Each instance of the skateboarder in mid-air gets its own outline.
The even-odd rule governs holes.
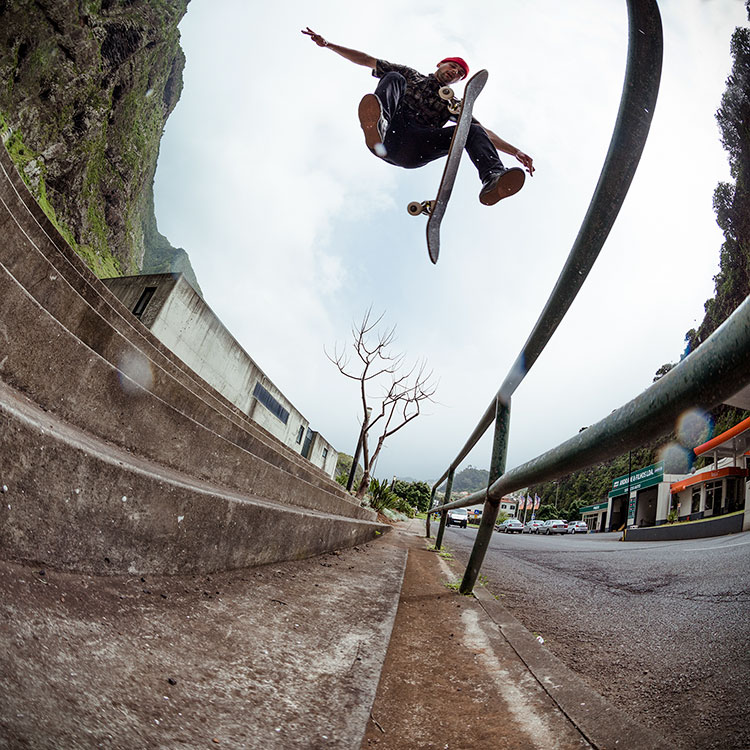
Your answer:
[[[416,168],[448,154],[454,127],[444,127],[449,120],[455,118],[448,109],[448,103],[437,94],[440,89],[466,78],[469,71],[467,63],[462,58],[452,57],[441,60],[434,73],[424,75],[408,67],[390,63],[362,52],[330,43],[309,28],[301,32],[307,35],[320,47],[326,47],[353,63],[370,68],[374,76],[380,79],[374,94],[366,94],[359,105],[359,118],[368,148],[389,163],[406,168]],[[498,155],[498,151],[514,156],[532,176],[534,171],[532,158],[504,140],[473,118],[465,148],[478,171],[482,186],[479,196],[480,203],[491,205],[521,189],[526,178],[520,167],[505,168]]]

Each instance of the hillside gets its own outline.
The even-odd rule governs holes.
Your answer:
[[[188,0],[103,0],[83,3],[76,0],[0,0],[0,115],[0,134],[22,175],[46,213],[95,273],[106,276],[152,271],[182,271],[200,292],[185,250],[174,248],[156,229],[152,188],[163,128],[181,93],[184,62],[177,25],[186,12]]]

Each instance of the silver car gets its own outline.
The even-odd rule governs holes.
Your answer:
[[[567,534],[567,522],[559,519],[546,520],[537,532],[547,535],[556,534]]]
[[[587,524],[583,521],[579,520],[580,521],[572,521],[568,523],[568,527],[567,531],[572,534],[581,533],[588,533],[588,528]]]
[[[497,527],[499,532],[508,533],[521,533],[523,530],[523,525],[517,518],[511,518],[504,521]]]

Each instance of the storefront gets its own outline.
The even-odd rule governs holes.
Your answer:
[[[672,485],[673,506],[677,511],[677,518],[681,521],[697,520],[737,512],[745,507],[745,487],[748,471],[739,467],[728,466],[717,470],[708,469],[698,472],[693,476]]]
[[[691,521],[721,516],[742,511],[748,515],[748,479],[750,475],[750,417],[734,427],[694,449],[696,456],[708,456],[713,460],[710,465],[671,485],[672,505],[677,511],[677,518],[682,521]],[[750,517],[745,521],[745,530],[750,526]]]
[[[606,522],[609,506],[609,502],[603,502],[580,508],[581,519],[586,523],[590,532],[602,532],[606,530]]]
[[[607,531],[619,531],[628,527],[649,527],[666,523],[670,509],[671,495],[670,488],[673,482],[683,479],[685,475],[665,475],[664,470],[664,461],[659,462],[633,471],[628,475],[621,476],[613,480],[613,489],[608,493],[609,501],[609,509],[606,527]]]

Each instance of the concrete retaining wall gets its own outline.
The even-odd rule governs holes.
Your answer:
[[[712,537],[741,532],[743,526],[744,512],[739,512],[716,518],[693,522],[664,525],[652,527],[627,529],[624,534],[624,541],[663,541]]]
[[[0,358],[0,486],[3,504],[0,549],[4,556],[96,572],[212,570],[300,557],[364,541],[382,530],[372,512],[359,507],[335,482],[251,421],[162,346],[85,267],[40,210],[12,167],[6,149],[0,149]]]
[[[113,354],[105,346],[116,333],[130,343],[137,352],[135,359],[125,356],[124,363],[136,361],[136,369],[143,371],[144,363],[152,371],[161,371],[179,384],[177,405],[180,409],[210,429],[243,445],[250,439],[249,449],[261,454],[269,447],[276,461],[287,460],[286,468],[295,472],[295,466],[314,481],[317,476],[325,475],[254,422],[189,369],[150,333],[85,266],[78,256],[70,249],[33,199],[13,167],[5,150],[0,148],[0,228],[4,241],[0,248],[0,260],[19,286],[56,320],[87,346],[105,358]],[[326,477],[322,486],[348,500],[348,495]],[[110,360],[117,368],[122,365],[120,359]],[[234,431],[228,423],[240,428],[244,435]],[[24,385],[24,390],[29,390],[32,385]]]

